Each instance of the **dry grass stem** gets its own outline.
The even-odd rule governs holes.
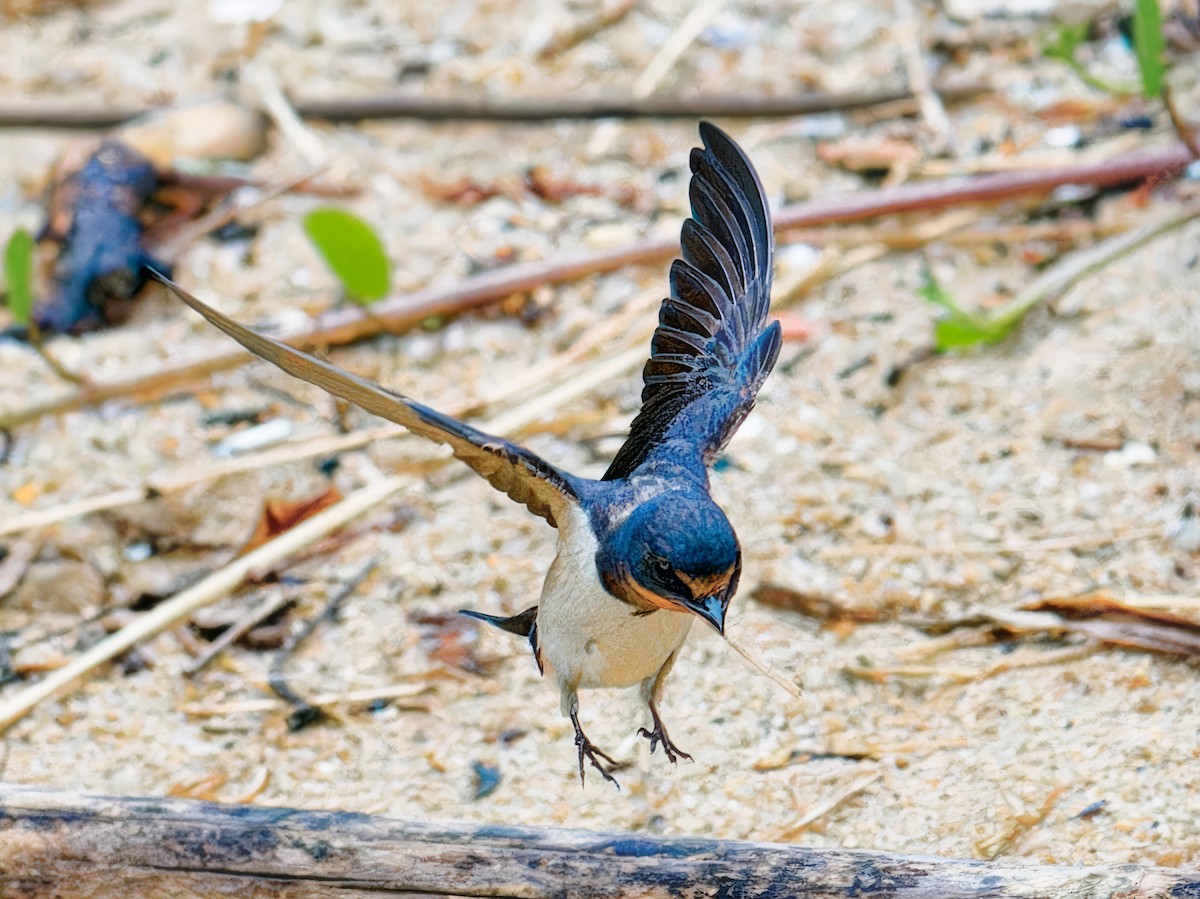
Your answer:
[[[277,591],[255,606],[225,630],[209,644],[205,652],[184,670],[187,675],[192,676],[201,671],[226,648],[239,639],[268,617],[293,601],[283,593]]]
[[[234,560],[193,586],[141,615],[128,625],[98,642],[65,666],[36,683],[26,687],[0,704],[0,732],[5,731],[42,701],[60,692],[97,667],[180,622],[193,612],[229,594],[252,572],[275,566],[317,540],[344,526],[409,485],[408,477],[390,477],[365,486],[334,506],[308,519],[255,550]]]
[[[376,701],[401,699],[414,700],[422,694],[429,692],[430,688],[424,684],[405,683],[380,687],[364,688],[338,693],[323,693],[305,699],[312,707],[324,709],[335,706],[347,706],[369,704]],[[220,703],[192,703],[183,705],[180,711],[189,717],[206,718],[238,714],[257,714],[284,711],[290,704],[280,697]],[[405,709],[419,710],[427,706],[427,701],[405,703]]]
[[[921,25],[913,0],[895,0],[895,7],[899,21],[900,45],[904,55],[909,87],[918,102],[922,118],[932,134],[932,148],[935,155],[956,152],[952,126],[941,99],[933,90],[924,56],[924,45]]]
[[[771,842],[789,841],[800,835],[812,825],[834,811],[881,779],[883,773],[875,771],[861,777],[840,792],[835,794],[806,813],[798,821],[770,837]]]
[[[794,698],[801,699],[803,695],[799,687],[794,683],[778,673],[774,667],[762,661],[750,651],[736,643],[727,634],[724,641],[752,667],[760,673],[776,683]]]
[[[297,151],[310,167],[323,167],[329,160],[329,149],[325,141],[301,119],[281,89],[277,76],[264,60],[259,59],[243,67],[242,74],[244,81],[253,87],[265,111],[288,141]]]
[[[725,0],[699,0],[660,47],[646,67],[635,81],[631,92],[635,99],[646,98],[654,92],[679,59],[699,36],[724,5]],[[594,156],[604,155],[610,147],[618,126],[616,122],[606,122],[599,126],[588,146],[588,152]]]

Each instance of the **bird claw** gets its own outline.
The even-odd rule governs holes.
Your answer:
[[[586,785],[585,774],[585,760],[589,762],[599,771],[606,781],[610,782],[620,791],[620,786],[618,782],[600,763],[601,758],[614,767],[621,767],[618,762],[591,742],[583,732],[576,717],[572,714],[572,721],[575,727],[575,743],[578,749],[579,771],[582,785]]]
[[[639,735],[647,738],[650,742],[650,751],[652,755],[660,742],[663,746],[664,751],[672,764],[676,764],[679,757],[693,762],[693,757],[681,749],[671,741],[663,724],[656,711],[652,708],[652,713],[654,721],[654,727],[653,731],[644,728],[639,728]]]

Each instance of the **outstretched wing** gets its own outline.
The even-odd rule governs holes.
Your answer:
[[[486,434],[437,411],[379,387],[274,339],[255,333],[210,307],[159,272],[149,269],[153,276],[188,305],[251,352],[296,377],[309,382],[373,414],[403,426],[416,434],[449,446],[456,457],[467,464],[497,489],[554,525],[567,508],[579,502],[574,478],[550,465],[535,454],[503,439]]]
[[[690,195],[692,218],[685,221],[681,233],[682,259],[675,260],[670,271],[670,297],[663,301],[649,359],[644,369],[643,408],[632,423],[630,435],[604,476],[606,480],[623,478],[660,456],[703,472],[751,410],[760,387],[775,363],[782,343],[778,321],[768,324],[774,241],[766,198],[752,164],[735,142],[714,125],[702,122],[699,129],[705,148],[692,149]]]

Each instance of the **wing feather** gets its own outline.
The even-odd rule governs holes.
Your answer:
[[[569,507],[579,502],[578,482],[531,452],[501,438],[489,435],[438,411],[395,394],[281,342],[249,330],[206,304],[157,271],[150,269],[150,273],[180,299],[251,352],[296,377],[309,382],[371,413],[400,425],[419,435],[450,447],[454,455],[473,469],[494,487],[554,525]]]
[[[690,163],[693,174],[689,189],[693,215],[681,228],[681,257],[670,267],[670,296],[663,301],[649,359],[643,371],[642,409],[632,423],[630,435],[604,476],[607,481],[627,477],[640,469],[662,463],[685,466],[702,474],[753,407],[756,394],[775,363],[782,343],[778,322],[768,323],[773,255],[773,233],[764,192],[749,159],[727,135],[706,122],[699,127],[705,147],[692,150]]]

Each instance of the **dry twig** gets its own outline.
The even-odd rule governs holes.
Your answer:
[[[771,842],[784,842],[792,840],[804,832],[814,823],[824,817],[867,789],[882,777],[881,772],[875,771],[862,776],[847,787],[811,809],[798,820],[770,836]]]
[[[905,59],[909,86],[918,102],[922,117],[932,133],[934,153],[954,152],[954,137],[950,121],[940,98],[933,89],[925,61],[921,26],[913,0],[895,0],[902,36],[900,42]]]
[[[431,690],[427,684],[408,683],[358,689],[339,693],[321,693],[309,697],[308,704],[319,709],[341,706],[365,705],[380,701],[403,699],[410,700],[404,707],[410,710],[421,710],[428,707],[428,702],[417,701],[416,697]],[[280,711],[288,701],[276,696],[267,698],[217,703],[191,703],[183,705],[180,712],[190,717],[205,718],[237,714],[256,714]]]
[[[478,121],[532,123],[560,120],[626,119],[785,118],[841,110],[850,110],[912,101],[912,94],[905,89],[875,89],[843,92],[812,92],[788,96],[739,95],[659,96],[611,98],[562,97],[503,101],[422,96],[408,91],[357,98],[307,98],[299,94],[291,98],[291,105],[301,117],[339,123],[378,119],[411,119],[436,122],[451,121]],[[35,106],[24,104],[0,109],[0,128],[109,129],[149,113],[150,109],[99,109],[46,104]],[[964,101],[992,89],[985,82],[940,85],[937,92],[946,101]]]
[[[297,730],[320,717],[319,707],[295,693],[288,684],[282,668],[295,652],[298,646],[310,636],[322,622],[335,620],[342,604],[362,583],[378,565],[378,557],[371,559],[346,581],[339,586],[320,613],[311,618],[287,640],[286,644],[279,650],[270,667],[268,681],[271,690],[280,698],[292,705],[292,712],[289,718],[289,729]]]
[[[204,654],[194,660],[184,671],[189,676],[194,676],[210,664],[220,653],[254,628],[265,619],[282,609],[294,600],[282,592],[276,591],[255,606],[222,632],[217,638],[210,643]]]
[[[45,699],[72,685],[90,671],[183,620],[193,612],[232,592],[252,572],[276,565],[318,539],[347,524],[407,486],[410,480],[405,477],[389,477],[363,487],[336,505],[309,519],[248,554],[239,557],[193,586],[141,615],[128,625],[95,644],[65,666],[0,703],[0,732],[5,731]]]
[[[725,0],[698,0],[655,54],[634,83],[632,93],[635,99],[644,99],[653,93],[678,60],[699,35],[724,4]],[[616,132],[616,121],[608,121],[601,124],[594,134],[588,146],[588,153],[593,156],[601,155],[607,151]]]

